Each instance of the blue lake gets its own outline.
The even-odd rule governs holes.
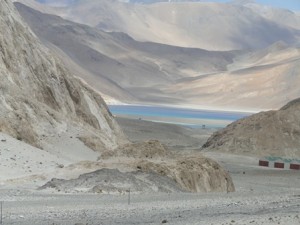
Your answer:
[[[251,113],[245,112],[218,111],[213,110],[209,110],[191,109],[170,107],[154,106],[128,105],[108,105],[109,108],[113,115],[122,117],[123,116],[132,118],[136,118],[154,121],[173,123],[184,124],[194,126],[201,126],[205,124],[212,127],[223,127],[232,122],[247,116],[251,115]]]

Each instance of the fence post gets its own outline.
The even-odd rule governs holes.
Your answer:
[[[0,224],[2,225],[3,223],[3,215],[2,217],[3,213],[3,201],[0,202],[1,203],[0,206],[1,209],[0,210],[1,211],[0,216]]]
[[[129,187],[128,194],[128,205],[130,205],[130,189]]]

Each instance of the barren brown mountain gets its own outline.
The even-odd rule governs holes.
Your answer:
[[[271,155],[275,156],[300,157],[300,99],[298,99],[291,101],[279,110],[273,111],[262,112],[237,121],[229,125],[225,128],[214,133],[203,146],[203,150],[209,150],[251,155],[260,156],[267,156]]]

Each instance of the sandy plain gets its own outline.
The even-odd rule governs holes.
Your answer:
[[[183,224],[189,225],[196,224],[202,225],[264,224],[268,225],[275,224],[300,225],[300,171],[282,170],[258,167],[258,158],[247,156],[227,154],[216,152],[204,152],[203,154],[214,159],[224,166],[230,173],[236,188],[236,192],[230,193],[209,193],[131,194],[129,199],[129,193],[117,195],[103,194],[73,194],[59,193],[52,190],[35,190],[40,184],[45,183],[46,177],[42,179],[36,177],[29,181],[12,180],[8,182],[3,178],[4,168],[9,174],[8,166],[13,172],[18,168],[21,172],[23,164],[17,165],[15,160],[9,159],[7,164],[1,168],[0,201],[3,201],[2,224],[43,225],[70,225],[131,224],[172,224],[176,225]],[[188,154],[192,151],[199,151],[202,144],[214,130],[204,129],[193,129],[181,126],[126,119],[117,119],[131,141],[141,141],[149,139],[158,139],[175,151],[179,151],[183,154]],[[10,154],[16,151],[14,155],[25,158],[25,151],[34,151],[26,145],[21,151],[16,147],[19,143],[1,133],[3,142],[10,150]],[[35,156],[48,158],[40,164],[41,159],[36,159],[36,163],[30,166],[32,170],[44,170],[53,160],[45,152],[37,152]],[[3,148],[1,157],[7,157],[8,152]],[[7,174],[6,178],[16,176],[11,171],[12,175]]]

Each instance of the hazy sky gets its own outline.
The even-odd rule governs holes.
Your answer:
[[[277,7],[286,8],[291,10],[295,10],[300,11],[300,0],[257,0],[256,2],[263,4],[269,5]]]
[[[258,0],[256,1],[262,4],[270,5],[278,7],[286,8],[291,10],[300,11],[300,1],[298,0]]]
[[[300,11],[300,0],[256,0],[257,3],[265,4],[266,5],[270,5],[276,7],[284,8],[296,11]],[[208,0],[206,1],[223,2],[229,2],[232,0]]]

